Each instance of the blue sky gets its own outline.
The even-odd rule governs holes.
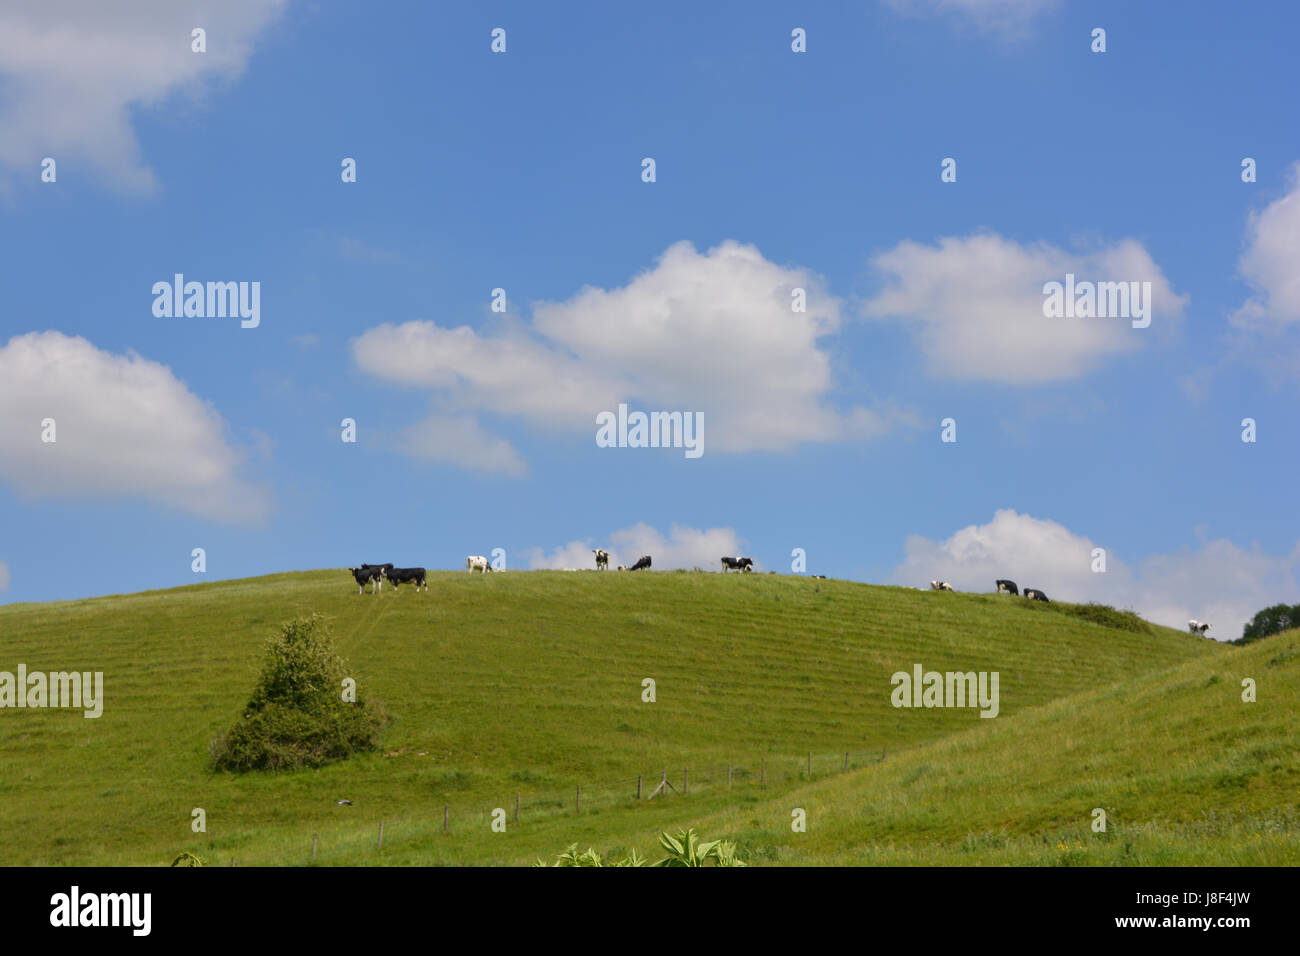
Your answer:
[[[222,4],[133,3],[115,11],[73,1],[0,14],[0,260],[7,301],[0,323],[0,602],[56,600],[193,583],[191,548],[205,548],[208,579],[380,561],[447,569],[501,547],[511,568],[586,566],[592,547],[613,547],[617,559],[714,568],[721,553],[751,553],[765,570],[790,571],[792,548],[806,549],[809,573],[922,586],[937,576],[974,591],[1005,575],[1063,598],[1128,605],[1166,624],[1208,619],[1222,640],[1265,604],[1300,601],[1300,528],[1294,503],[1300,345],[1300,131],[1293,119],[1295,6],[961,0],[796,4],[331,4],[237,0]],[[1040,286],[1070,270],[1095,281],[1152,281],[1152,325],[1136,330],[1123,318],[1046,319]],[[622,402],[636,409],[702,412],[706,451],[596,447],[595,415]],[[195,281],[259,281],[262,321],[155,317],[151,287],[178,272]],[[809,289],[806,314],[789,308],[794,285]],[[342,158],[357,160],[357,182],[341,182]],[[191,51],[191,28],[206,29],[206,53]],[[345,417],[357,420],[357,442],[339,439]],[[491,311],[492,289],[506,289],[507,312]],[[807,52],[792,52],[792,29],[806,30]],[[1244,157],[1256,160],[1257,182],[1241,181]],[[45,417],[56,419],[57,441],[40,441]],[[1107,571],[1093,571],[1092,548],[1106,548]],[[957,421],[957,442],[939,440],[947,417]],[[957,181],[940,180],[945,157],[956,159]],[[1256,419],[1257,441],[1241,441],[1245,417]],[[656,181],[642,181],[642,158],[655,158]],[[43,158],[56,160],[56,181],[41,181]],[[489,49],[496,27],[506,30],[506,52]],[[1106,52],[1090,50],[1096,27],[1106,30]]]

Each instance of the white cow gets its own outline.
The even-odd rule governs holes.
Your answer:
[[[930,584],[931,590],[942,590],[953,591],[954,589],[950,583],[943,581],[931,580]]]
[[[1207,630],[1211,628],[1210,624],[1192,620],[1188,621],[1188,628],[1190,633],[1195,633],[1201,636],[1205,636]]]
[[[467,571],[471,573],[477,570],[484,573],[490,572],[492,569],[485,556],[467,556]]]

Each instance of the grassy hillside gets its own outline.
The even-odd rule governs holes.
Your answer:
[[[92,721],[70,711],[0,710],[0,861],[11,863],[161,864],[188,848],[214,862],[301,863],[310,860],[311,834],[320,833],[320,862],[519,862],[574,842],[652,849],[655,829],[701,821],[744,835],[756,854],[845,861],[894,858],[861,849],[879,823],[862,804],[868,792],[904,792],[913,808],[946,773],[973,809],[970,824],[934,831],[941,844],[956,830],[1035,833],[1065,824],[1046,808],[1020,817],[1020,803],[1037,799],[1040,771],[1086,789],[1090,765],[1122,747],[1174,762],[1178,747],[1194,748],[1219,726],[1201,715],[1193,684],[1250,654],[1154,625],[1144,632],[1107,626],[1005,597],[943,593],[766,575],[569,573],[432,574],[429,592],[358,596],[347,572],[341,570],[289,574],[73,602],[0,607],[0,670],[100,670],[106,677],[104,717]],[[314,610],[328,616],[363,694],[382,698],[395,719],[385,732],[383,752],[311,772],[238,776],[210,771],[207,744],[237,718],[256,679],[261,645],[288,618]],[[889,675],[917,663],[936,670],[1000,672],[1000,718],[982,721],[974,709],[895,709]],[[789,813],[788,797],[827,799],[841,837],[824,815],[798,848],[780,833],[738,813]],[[1165,709],[1121,718],[1134,687],[1155,694],[1168,675],[1199,667]],[[632,799],[638,773],[652,786],[663,768],[679,790],[690,770],[690,793],[637,804]],[[891,823],[895,845],[928,846],[926,820],[903,814]],[[492,807],[512,808],[521,793],[522,821],[495,835],[487,825]],[[924,754],[968,754],[969,740],[1007,747],[970,751],[968,764]],[[190,832],[191,809],[206,810],[207,834]],[[657,702],[642,703],[642,679],[657,681]],[[1094,790],[1081,789],[1077,801],[1109,806]],[[809,785],[806,753],[814,753],[813,776],[834,778]],[[1277,714],[1263,692],[1253,714]],[[441,834],[443,806],[451,806],[451,833]],[[374,849],[379,820],[386,826],[384,851]],[[581,816],[573,812],[576,785],[584,787]]]

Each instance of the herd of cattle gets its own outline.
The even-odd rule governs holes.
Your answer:
[[[997,579],[995,583],[998,592],[1019,596],[1023,594],[1026,598],[1050,603],[1050,600],[1043,591],[1031,588],[1025,588],[1022,593],[1014,581],[1006,579]],[[945,581],[931,580],[930,584],[931,590],[942,590],[951,591],[955,590],[951,584]]]
[[[420,568],[395,568],[392,563],[382,564],[366,564],[348,569],[353,576],[362,594],[367,583],[371,584],[373,593],[381,592],[385,580],[396,590],[401,583],[413,583],[417,590],[428,590],[426,569]],[[1006,579],[996,579],[995,584],[998,592],[1050,603],[1050,599],[1042,590],[1031,588],[1019,589],[1016,582]],[[754,563],[752,558],[723,556],[720,560],[723,573],[730,571],[752,572]],[[466,558],[466,571],[487,573],[493,570],[487,558],[480,555],[471,555]],[[651,555],[642,555],[629,569],[619,564],[618,571],[635,571],[651,568],[652,561]],[[609,570],[609,551],[593,548],[597,570]],[[1212,625],[1191,619],[1188,623],[1189,632],[1205,636]],[[931,590],[955,591],[948,581],[931,580]],[[811,576],[824,579],[824,574]]]

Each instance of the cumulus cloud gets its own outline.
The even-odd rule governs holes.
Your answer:
[[[1093,573],[1093,550],[1101,545],[1056,523],[1006,509],[997,511],[990,523],[963,528],[944,541],[934,541],[912,534],[904,543],[905,559],[891,576],[894,583],[923,587],[932,579],[949,580],[959,591],[993,591],[995,579],[1006,578],[1043,590],[1053,599],[1084,603],[1092,601],[1135,610],[1150,621],[1182,629],[1190,618],[1212,623],[1211,635],[1221,640],[1235,639],[1257,610],[1280,602],[1295,603],[1300,579],[1300,544],[1288,555],[1268,555],[1254,546],[1245,549],[1226,539],[1202,542],[1199,548],[1148,557],[1130,566],[1108,551],[1105,573]]]
[[[651,555],[654,569],[666,570],[699,567],[708,570],[718,567],[720,556],[741,554],[741,543],[734,530],[729,528],[695,529],[673,523],[667,536],[649,525],[639,523],[610,533],[607,542],[572,541],[547,553],[540,548],[531,549],[524,555],[531,569],[594,568],[593,548],[599,547],[609,551],[611,569],[619,565],[630,566],[642,555]]]
[[[144,161],[131,122],[132,109],[155,106],[175,92],[198,96],[210,79],[233,79],[243,71],[258,33],[283,9],[287,0],[229,0],[183,3],[166,0],[133,0],[129,3],[106,3],[101,0],[46,0],[0,5],[0,129],[0,164],[22,169],[33,176],[42,157],[77,158],[97,169],[114,187],[145,192],[155,187],[155,175]],[[207,53],[191,52],[191,30],[198,26],[207,30]]]
[[[267,493],[238,477],[241,455],[224,440],[225,424],[213,408],[189,391],[167,366],[130,352],[123,356],[98,349],[86,339],[51,331],[16,336],[0,349],[0,477],[19,494],[33,499],[60,497],[138,497],[219,521],[259,520],[270,509]],[[55,442],[43,442],[44,419],[53,419]]]
[[[455,464],[473,471],[504,474],[517,477],[527,474],[527,464],[508,442],[484,432],[472,416],[448,416],[430,415],[420,422],[403,430],[396,444],[399,450],[420,461]]]
[[[707,432],[706,452],[785,451],[803,443],[877,436],[914,417],[887,404],[838,410],[826,403],[834,385],[829,355],[818,343],[841,327],[841,305],[809,270],[772,264],[755,247],[729,240],[701,255],[688,241],[672,245],[652,268],[613,291],[587,286],[565,302],[536,304],[531,323],[511,322],[493,335],[421,321],[372,328],[353,342],[353,358],[362,370],[384,381],[432,390],[437,415],[490,413],[520,418],[533,425],[594,435],[597,413],[615,410],[621,401],[641,410],[704,412]],[[792,291],[805,289],[807,311],[792,311]]]
[[[1290,168],[1288,192],[1251,217],[1247,232],[1246,247],[1239,262],[1239,272],[1255,293],[1230,318],[1237,327],[1279,330],[1300,323],[1300,161]]]
[[[982,31],[1009,39],[1019,38],[1028,34],[1039,15],[1060,5],[1060,0],[886,0],[888,6],[897,13],[907,15],[924,15],[950,17],[959,22],[971,25]]]
[[[933,374],[943,378],[1025,385],[1076,379],[1096,368],[1104,359],[1138,350],[1152,334],[1179,321],[1187,298],[1177,295],[1145,249],[1134,239],[1073,253],[1044,243],[1024,245],[993,233],[962,237],[945,237],[933,247],[907,240],[873,258],[872,265],[886,279],[882,292],[864,304],[864,314],[873,319],[896,319],[908,325]],[[1049,318],[1044,315],[1044,283],[1064,281],[1072,273],[1076,282],[1151,282],[1151,328],[1135,328],[1127,318]]]

